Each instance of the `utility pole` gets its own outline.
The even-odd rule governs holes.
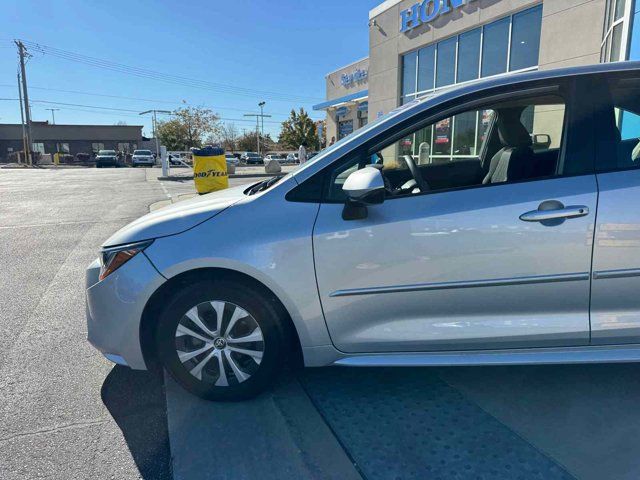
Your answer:
[[[17,46],[20,59],[20,63],[22,86],[22,90],[24,97],[24,106],[26,125],[27,148],[25,152],[29,165],[33,165],[31,151],[33,139],[32,140],[31,125],[31,117],[30,113],[25,64],[25,58],[28,54],[26,52],[26,48],[20,40],[15,40],[14,42]]]
[[[21,77],[19,71],[17,74],[19,96],[19,100],[21,117],[22,135],[23,145],[23,150],[25,154],[25,162],[28,163],[26,156],[27,150],[27,141],[25,125],[24,114],[24,110],[22,100],[22,96]],[[18,163],[21,163],[20,156],[18,154]]]
[[[245,114],[244,117],[256,117],[256,126],[257,148],[257,152],[260,156],[260,118],[264,124],[264,118],[270,118],[272,115],[264,115],[263,113],[259,114]],[[261,102],[259,105],[262,113],[264,106],[265,102]]]
[[[61,109],[55,108],[49,108],[45,109],[51,111],[52,117],[52,125],[55,125],[55,111],[59,111]]]
[[[139,115],[144,115],[152,113],[152,127],[153,135],[155,139],[156,147],[156,155],[160,157],[161,161],[162,169],[162,174],[165,178],[169,173],[169,166],[166,157],[161,155],[159,140],[157,134],[157,113],[170,114],[174,113],[169,111],[163,110],[157,110],[153,109],[155,110],[150,110],[139,113]]]
[[[163,110],[157,110],[153,109],[155,110],[150,110],[139,113],[139,115],[144,115],[152,113],[152,130],[156,145],[156,154],[160,156],[160,149],[159,140],[156,133],[157,117],[157,113],[168,114],[174,113],[169,111]]]

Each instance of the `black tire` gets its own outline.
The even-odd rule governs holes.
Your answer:
[[[187,286],[179,290],[169,299],[159,318],[156,333],[156,346],[159,360],[173,379],[189,392],[203,399],[214,401],[233,401],[251,399],[270,386],[282,369],[286,354],[285,350],[287,334],[279,317],[279,310],[273,300],[266,297],[263,293],[249,285],[233,281],[221,281],[204,280]],[[216,386],[212,383],[201,380],[192,375],[179,359],[176,346],[176,332],[178,324],[189,310],[198,305],[212,301],[223,301],[239,306],[251,315],[262,331],[264,349],[262,358],[256,371],[246,380],[239,383],[231,371],[227,370],[230,386]]]

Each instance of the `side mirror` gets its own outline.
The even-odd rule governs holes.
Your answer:
[[[366,167],[350,174],[347,178],[343,186],[343,190],[351,202],[362,205],[373,205],[383,203],[385,195],[385,189],[384,180],[379,169],[371,167]]]
[[[350,174],[343,185],[343,190],[346,194],[348,199],[343,210],[343,219],[348,220],[363,219],[367,217],[367,206],[379,204],[383,203],[385,198],[385,186],[381,171],[377,168],[371,167],[366,167]]]

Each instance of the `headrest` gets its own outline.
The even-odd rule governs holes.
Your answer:
[[[504,146],[516,148],[521,147],[527,147],[532,145],[532,140],[529,133],[520,120],[521,111],[518,109],[512,109],[510,110],[503,110],[499,112],[497,126],[500,140]]]

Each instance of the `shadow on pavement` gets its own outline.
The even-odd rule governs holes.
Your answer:
[[[162,375],[158,373],[135,371],[125,367],[116,366],[110,372],[102,386],[100,397],[121,430],[134,460],[143,479],[171,480],[171,460],[166,417],[166,400]]]

